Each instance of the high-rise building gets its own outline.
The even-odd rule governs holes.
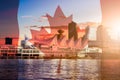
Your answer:
[[[69,23],[68,30],[68,39],[71,39],[73,36],[75,41],[76,40],[78,39],[78,35],[76,25],[76,23],[72,21],[73,22]]]
[[[85,33],[83,37],[82,38],[82,42],[83,42],[87,39],[89,39],[89,29],[90,31],[89,26],[87,26],[85,30]]]

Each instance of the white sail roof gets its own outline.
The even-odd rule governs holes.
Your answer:
[[[69,40],[68,41],[68,47],[74,48],[75,44],[74,41],[74,37],[73,37]]]
[[[66,42],[67,40],[65,35],[60,41],[59,39],[59,47],[67,47],[67,43]]]
[[[80,37],[75,43],[75,48],[77,49],[81,49],[81,44],[82,46],[81,39]]]

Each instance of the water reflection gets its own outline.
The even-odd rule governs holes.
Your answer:
[[[11,60],[4,59],[0,60],[0,80],[17,80],[18,78],[18,68],[19,68],[18,64],[18,60]]]
[[[100,60],[95,60],[79,59],[46,59],[48,60],[40,59],[27,59],[21,60],[23,59],[15,60],[11,59],[6,60],[2,59],[0,61],[0,80],[6,79],[7,80],[99,80],[100,66]]]
[[[120,59],[106,59],[104,60],[103,58],[101,65],[101,79],[104,80],[120,80]]]

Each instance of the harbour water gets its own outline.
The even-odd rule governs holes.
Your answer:
[[[102,59],[101,64],[101,80],[120,80],[120,59]]]
[[[0,80],[101,80],[101,62],[100,60],[92,59],[1,59],[0,62]]]

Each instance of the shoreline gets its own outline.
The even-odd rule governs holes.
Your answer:
[[[9,56],[2,56],[4,57],[0,57],[0,59],[102,59],[100,58],[93,58],[89,56],[83,57],[35,57],[37,56],[33,57],[21,57]]]

